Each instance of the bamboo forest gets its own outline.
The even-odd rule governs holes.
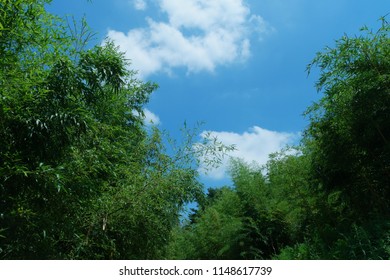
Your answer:
[[[0,259],[90,259],[95,260],[104,259],[255,260],[390,259],[390,44],[388,16],[381,18],[379,30],[364,26],[353,35],[345,35],[318,52],[307,66],[307,76],[317,71],[320,77],[312,88],[322,96],[302,113],[309,122],[297,145],[290,145],[270,155],[266,165],[256,165],[237,158],[230,158],[228,172],[232,184],[209,188],[200,179],[200,165],[209,170],[218,166],[236,146],[227,145],[212,135],[205,135],[202,141],[197,141],[201,124],[192,126],[183,120],[180,138],[172,137],[164,130],[144,123],[144,109],[152,93],[160,86],[156,83],[142,80],[113,41],[91,45],[92,31],[85,20],[73,21],[48,12],[49,0],[0,0]]]

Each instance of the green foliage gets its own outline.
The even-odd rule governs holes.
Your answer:
[[[362,27],[363,35],[352,38],[345,36],[336,42],[336,46],[318,54],[308,67],[308,71],[317,66],[320,70],[320,77],[316,86],[323,94],[322,99],[307,109],[306,116],[310,116],[310,123],[304,134],[301,147],[288,149],[272,155],[264,167],[251,166],[239,160],[233,160],[231,168],[231,177],[235,187],[229,189],[211,190],[189,222],[175,231],[171,245],[173,257],[186,258],[279,259],[389,259],[390,176],[390,129],[390,46],[388,22],[383,18],[381,27],[376,33]],[[184,248],[185,254],[180,254],[180,248]]]
[[[269,173],[263,176],[264,170],[259,167],[249,165],[238,159],[231,161],[231,174],[234,185],[233,189],[228,188],[210,189],[205,201],[200,204],[200,208],[193,216],[189,223],[176,230],[171,247],[173,247],[172,258],[203,259],[269,259],[279,253],[281,249],[292,242],[293,238],[299,238],[300,232],[305,225],[307,207],[315,207],[312,205],[308,206],[306,201],[298,200],[293,204],[288,204],[301,192],[305,192],[307,185],[306,177],[299,172],[295,172],[300,166],[301,157],[281,154],[274,156],[268,165]],[[283,170],[287,173],[276,173]]]
[[[195,219],[195,222],[176,229],[173,236],[173,241],[170,246],[168,257],[175,259],[234,259],[237,254],[237,246],[239,246],[239,237],[242,224],[242,211],[239,198],[235,192],[228,188],[220,188],[212,199],[213,201],[209,206],[200,212]]]
[[[306,132],[307,140],[313,142],[309,145],[313,152],[313,173],[328,191],[340,191],[343,197],[358,216],[364,216],[368,208],[379,213],[388,213],[390,200],[389,185],[390,147],[389,143],[390,131],[390,96],[390,78],[389,74],[390,66],[390,42],[389,35],[390,27],[386,20],[382,18],[382,27],[375,33],[366,28],[362,29],[366,36],[350,38],[346,36],[336,42],[336,47],[327,49],[322,53],[318,54],[309,67],[318,66],[321,71],[321,76],[317,84],[318,89],[323,91],[324,96],[319,103],[313,105],[307,112],[311,119],[310,125]]]
[[[0,258],[9,259],[142,259],[163,258],[172,228],[179,223],[180,214],[185,204],[200,196],[203,187],[197,180],[197,169],[198,157],[206,156],[212,164],[220,153],[229,148],[222,145],[214,146],[207,139],[203,146],[194,146],[194,135],[187,129],[183,143],[171,151],[166,151],[164,135],[155,127],[145,128],[143,121],[143,108],[152,92],[158,88],[156,84],[137,80],[123,54],[110,42],[85,50],[91,34],[84,20],[81,24],[80,33],[75,32],[66,22],[47,13],[44,6],[51,1],[1,1],[0,6],[0,53],[2,58],[0,65]]]
[[[311,247],[316,248],[320,258],[363,259],[388,258],[388,228],[390,198],[389,185],[390,147],[389,143],[390,131],[390,101],[389,97],[390,89],[390,52],[389,25],[385,18],[382,18],[382,25],[378,31],[374,32],[365,27],[361,30],[363,35],[352,38],[345,36],[336,42],[336,48],[328,48],[322,53],[318,53],[308,69],[318,65],[322,73],[316,87],[325,94],[320,101],[309,108],[307,113],[311,121],[305,136],[305,142],[312,159],[310,170],[314,187],[322,189],[328,199],[317,219],[322,222],[322,227],[315,227],[315,238],[311,238]]]
[[[208,132],[201,135],[203,142],[197,143],[198,131],[183,127],[181,143],[154,127],[144,127],[143,109],[151,93],[157,89],[157,84],[137,80],[124,56],[112,42],[86,49],[89,39],[93,37],[84,20],[79,28],[46,12],[45,7],[50,0],[0,0],[0,161],[0,258],[7,259],[272,259],[390,259],[390,173],[390,47],[388,22],[383,18],[381,27],[376,33],[364,27],[360,37],[343,36],[333,48],[327,48],[316,56],[308,68],[319,67],[321,74],[316,88],[323,93],[322,99],[307,110],[310,122],[300,147],[286,149],[272,155],[265,166],[254,166],[237,159],[232,160],[230,171],[233,186],[211,189],[205,195],[198,179],[198,167],[203,166],[205,170],[219,165],[227,152],[233,150],[235,146],[226,146]],[[187,220],[180,217],[184,206],[191,201],[198,201],[198,208]]]

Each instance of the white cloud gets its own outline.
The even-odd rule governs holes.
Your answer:
[[[244,60],[250,56],[250,37],[252,33],[266,33],[269,26],[260,15],[251,14],[250,9],[245,5],[244,0],[158,0],[158,7],[167,17],[167,21],[157,21],[151,18],[147,18],[147,27],[131,29],[126,33],[110,29],[107,37],[115,42],[132,62],[132,67],[139,71],[140,77],[145,77],[153,73],[160,72],[170,73],[175,68],[183,68],[190,72],[208,71],[213,72],[217,66]],[[146,8],[146,2],[138,0],[133,3],[140,9]]]
[[[155,114],[149,110],[148,109],[144,109],[144,116],[145,114],[144,123],[147,125],[151,124],[155,125],[159,125],[161,122],[160,123],[160,118]]]
[[[272,131],[256,126],[254,126],[244,133],[240,134],[233,132],[225,132],[209,131],[211,137],[217,137],[219,141],[226,145],[235,145],[236,150],[228,154],[228,157],[225,157],[220,167],[207,172],[206,176],[211,179],[221,179],[226,176],[230,157],[240,158],[249,163],[255,163],[259,165],[264,165],[268,160],[269,154],[279,151],[287,145],[292,144],[298,139],[299,135],[298,133],[291,133]],[[201,165],[200,171],[202,174],[204,169]],[[202,133],[203,138],[206,132]]]
[[[133,4],[135,9],[137,10],[141,10],[142,11],[146,10],[147,6],[147,4],[145,0],[133,0]]]

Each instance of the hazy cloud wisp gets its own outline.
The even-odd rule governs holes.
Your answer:
[[[133,0],[133,4],[135,9],[138,10],[142,11],[146,10],[147,6],[146,0]]]

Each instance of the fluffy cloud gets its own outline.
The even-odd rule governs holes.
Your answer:
[[[291,133],[272,131],[256,126],[254,126],[247,131],[241,134],[230,132],[221,132],[213,131],[209,132],[211,137],[215,137],[225,145],[235,145],[236,150],[232,152],[223,160],[222,165],[218,168],[208,171],[207,177],[211,179],[220,179],[225,178],[230,157],[240,158],[249,163],[255,163],[259,165],[262,165],[266,163],[270,154],[279,151],[287,145],[292,144],[299,138],[299,133]],[[205,131],[201,136],[207,135]],[[201,166],[200,170],[203,174],[203,169]]]
[[[132,67],[138,70],[141,77],[145,77],[156,72],[164,72],[169,73],[175,68],[183,68],[190,72],[208,71],[212,72],[217,66],[245,60],[250,54],[250,33],[266,33],[270,28],[261,16],[251,14],[250,10],[245,4],[243,0],[188,0],[184,1],[174,0],[157,0],[158,6],[161,11],[167,15],[167,21],[156,21],[151,18],[147,18],[147,27],[132,29],[125,33],[114,30],[109,30],[107,37],[115,42],[132,62]],[[133,5],[140,10],[146,8],[146,1],[136,0]]]

